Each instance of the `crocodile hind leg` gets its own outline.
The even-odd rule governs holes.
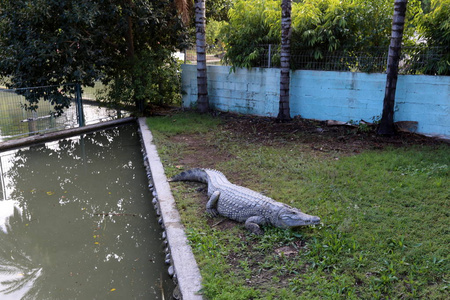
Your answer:
[[[247,219],[245,223],[245,227],[250,231],[255,234],[259,235],[263,234],[263,230],[261,229],[259,225],[266,223],[265,218],[264,218],[260,216],[252,216]]]
[[[219,199],[220,193],[219,191],[215,191],[211,196],[209,200],[206,205],[206,209],[207,213],[213,217],[217,217],[219,214],[217,210],[217,203]]]

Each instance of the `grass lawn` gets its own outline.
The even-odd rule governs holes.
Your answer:
[[[414,135],[403,134],[394,138],[379,138],[366,128],[329,127],[319,122],[295,119],[292,123],[278,124],[267,118],[243,117],[225,114],[214,117],[187,112],[147,119],[154,137],[168,177],[193,167],[215,168],[223,172],[231,182],[259,191],[276,200],[301,209],[306,213],[321,217],[322,225],[288,230],[265,227],[265,235],[258,236],[248,233],[242,224],[220,218],[210,218],[205,211],[207,198],[204,184],[183,182],[170,183],[204,281],[203,295],[208,299],[449,299],[450,198],[449,183],[450,148],[448,144]]]

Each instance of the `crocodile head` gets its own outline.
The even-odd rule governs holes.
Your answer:
[[[278,214],[277,222],[276,226],[283,228],[288,228],[308,225],[319,224],[320,222],[320,218],[316,216],[309,215],[302,212],[298,209],[290,207],[283,207]]]

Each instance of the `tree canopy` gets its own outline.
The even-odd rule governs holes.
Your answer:
[[[364,53],[364,56],[375,56],[386,57],[389,44],[394,1],[390,0],[305,0],[292,2],[292,22],[291,51],[293,60],[298,53],[319,61],[326,57],[338,53]],[[236,0],[229,12],[229,23],[224,29],[224,40],[226,47],[225,61],[236,67],[252,67],[261,65],[262,56],[267,54],[267,44],[280,45],[281,41],[281,0]],[[450,26],[445,25],[449,15],[446,6],[449,0],[439,1],[433,1],[430,8],[430,1],[409,0],[404,37],[404,46],[417,46],[420,37],[418,28],[424,27],[421,31],[427,40],[426,46],[443,45],[443,40],[450,35]],[[359,65],[360,70],[371,71],[373,67],[370,63],[366,65]],[[302,62],[294,61],[290,64],[292,68],[303,68]],[[432,12],[424,14],[422,7]],[[271,60],[276,63],[278,58],[274,56]],[[380,62],[385,68],[385,58]],[[428,72],[422,71],[426,73],[438,73],[433,71]]]
[[[356,51],[366,48],[377,46],[388,46],[393,2],[389,0],[376,0],[372,1],[354,0],[306,0],[292,3],[292,33],[291,40],[293,53],[307,50],[312,52],[315,58],[323,57],[327,53],[337,50],[350,49]],[[250,67],[259,57],[261,51],[260,44],[280,44],[281,38],[281,28],[280,23],[281,15],[280,0],[261,1],[257,0],[237,0],[234,7],[230,11],[230,21],[226,33],[225,41],[227,45],[227,54],[226,59],[234,65],[244,67]]]
[[[437,57],[434,59],[432,64],[425,66],[424,71],[426,73],[431,74],[450,75],[450,0],[432,0],[430,13],[424,15],[421,23],[419,27],[419,30],[428,46],[437,47],[438,51],[443,54],[442,57]],[[426,48],[424,53],[427,53]]]
[[[187,36],[172,0],[153,1],[149,0],[41,0],[32,1],[20,0],[5,0],[0,3],[1,16],[0,21],[0,76],[8,76],[9,86],[13,88],[74,83],[92,86],[97,79],[112,85],[112,89],[106,94],[109,99],[117,97],[117,90],[123,90],[127,93],[121,95],[121,100],[137,103],[153,97],[148,87],[161,88],[156,75],[161,75],[161,68],[173,67],[171,53],[185,41]],[[61,92],[56,88],[48,95],[39,95],[53,102],[59,112],[70,104],[55,96]],[[137,68],[147,64],[151,64],[144,71],[137,72]],[[172,77],[177,71],[168,74]]]

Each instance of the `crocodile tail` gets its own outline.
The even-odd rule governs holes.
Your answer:
[[[187,171],[184,171],[173,177],[168,181],[195,181],[205,183],[207,183],[208,179],[208,176],[205,170],[203,169],[198,168],[194,168]]]

